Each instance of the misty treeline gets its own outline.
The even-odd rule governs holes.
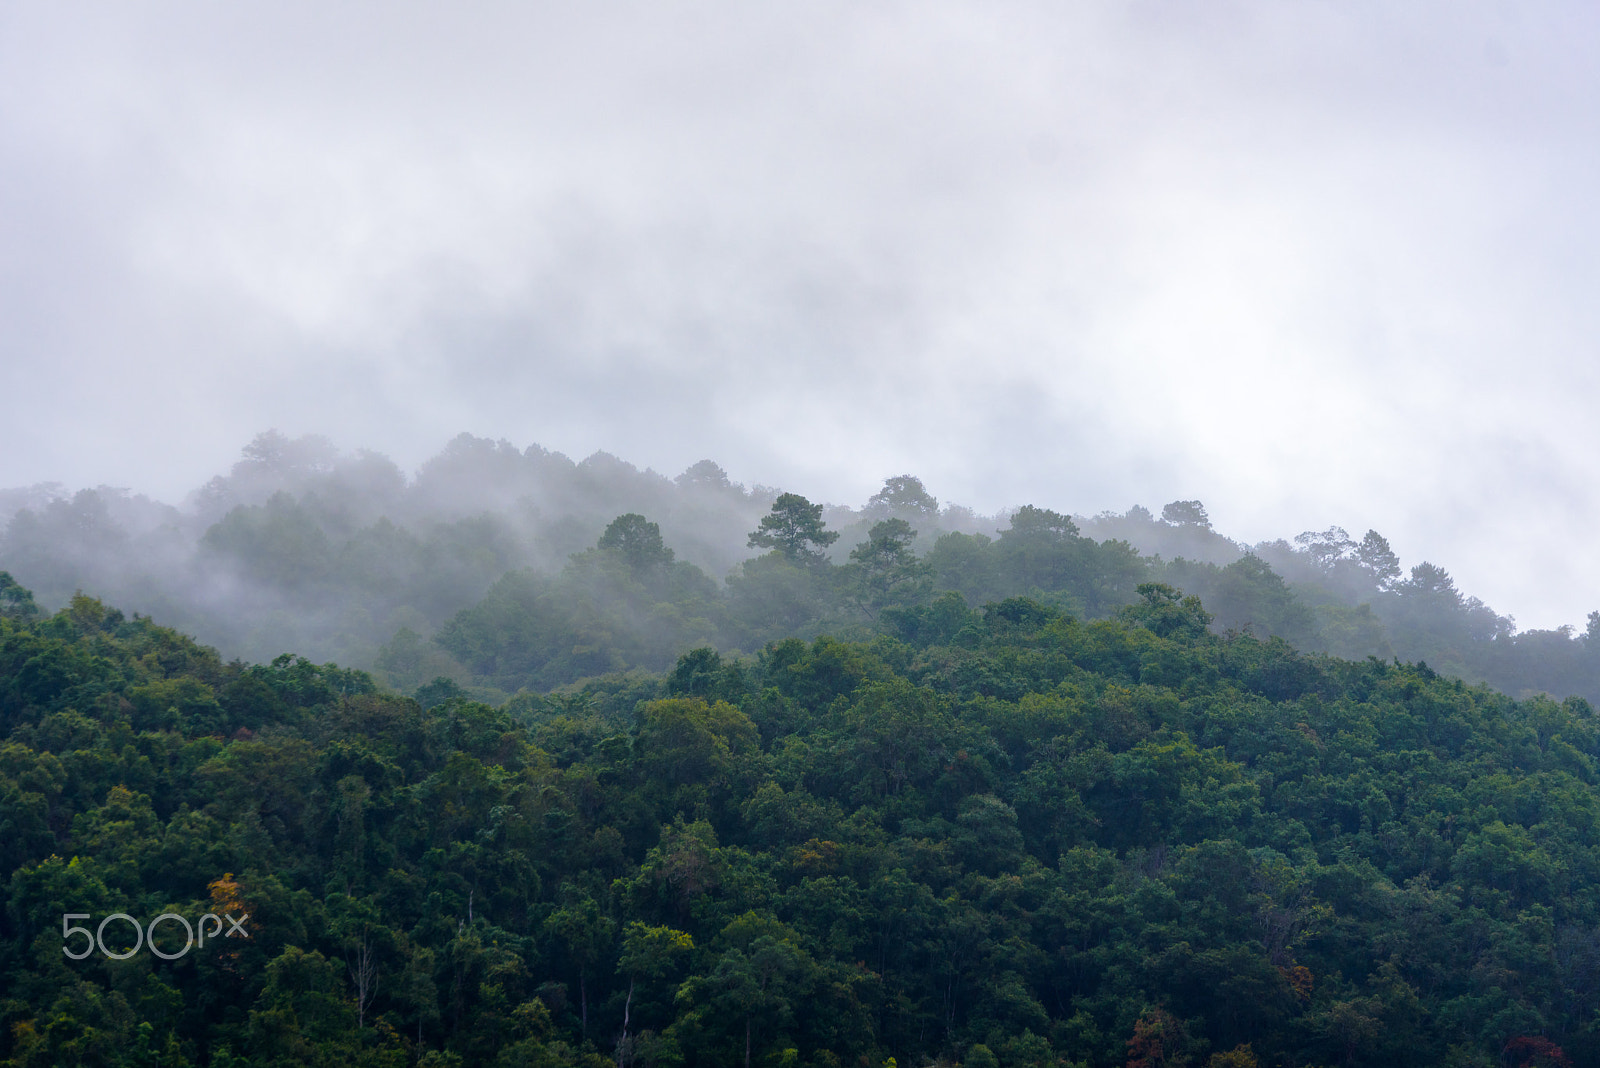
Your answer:
[[[861,508],[819,505],[769,487],[744,488],[708,459],[671,479],[600,452],[577,464],[557,452],[461,435],[409,478],[390,460],[373,452],[341,453],[327,439],[266,433],[254,438],[229,474],[214,478],[178,507],[107,488],[70,493],[53,484],[0,492],[0,565],[53,610],[82,590],[190,632],[232,656],[265,663],[285,651],[365,669],[406,692],[439,677],[491,699],[526,688],[543,690],[611,670],[661,670],[696,645],[749,653],[783,636],[913,636],[959,610],[1023,594],[1089,619],[1105,618],[1132,601],[1139,582],[1160,581],[1201,597],[1217,629],[1280,637],[1304,651],[1408,661],[1514,693],[1580,694],[1600,702],[1600,614],[1583,631],[1515,631],[1513,621],[1459,590],[1447,572],[1426,561],[1404,572],[1390,544],[1374,530],[1355,538],[1338,527],[1248,547],[1217,533],[1198,500],[1082,518],[1031,505],[996,517],[941,503],[912,475],[895,476]],[[790,544],[762,532],[773,517],[792,524],[804,504],[818,540]]]
[[[692,649],[665,673],[607,673],[559,694],[520,693],[497,708],[456,695],[396,696],[363,673],[286,656],[252,667],[83,595],[46,617],[21,586],[0,587],[0,1054],[7,1068],[198,1066],[864,1068],[1331,1068],[1600,1065],[1600,719],[1582,698],[1516,700],[1410,665],[1301,655],[1281,640],[1214,632],[1198,599],[1147,583],[1111,619],[1091,622],[1031,599],[1011,598],[975,611],[941,598],[901,638],[780,640],[743,659]],[[172,920],[135,951],[130,923],[211,913],[247,917],[248,936],[189,948]],[[765,529],[796,551],[815,550],[808,510]],[[64,932],[121,912],[101,954]]]

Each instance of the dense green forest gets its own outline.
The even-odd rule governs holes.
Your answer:
[[[662,671],[601,672],[552,694],[525,690],[494,708],[442,677],[400,697],[362,673],[289,656],[250,666],[83,595],[53,615],[0,574],[0,871],[9,872],[0,941],[0,1058],[12,1065],[1097,1065],[1600,1065],[1600,721],[1585,700],[1512,699],[1414,664],[1328,658],[1238,630],[1219,635],[1198,599],[1148,583],[1104,620],[1085,615],[1118,598],[1122,572],[1097,556],[1104,585],[1075,586],[1082,609],[1015,597],[971,609],[960,592],[922,599],[940,565],[898,553],[905,531],[890,526],[857,553],[842,597],[887,619],[892,634],[778,639],[741,658],[696,647]],[[668,557],[647,522],[619,521],[558,580],[710,601],[711,587]],[[800,507],[764,526],[781,566],[827,574],[816,513]],[[208,914],[241,918],[244,929],[188,950],[177,919],[135,952],[131,924]],[[490,629],[462,617],[444,639],[469,657]]]
[[[1336,528],[1246,547],[1216,532],[1199,500],[1088,517],[1030,505],[993,517],[938,501],[914,475],[895,476],[858,509],[735,482],[709,460],[671,480],[601,453],[582,461],[462,435],[409,479],[386,458],[268,432],[180,508],[117,491],[36,486],[0,496],[0,873],[8,877],[0,935],[0,1054],[8,1064],[853,1065],[1600,1065],[1600,721],[1600,629],[1521,632],[1427,561],[1406,570],[1385,538]]]
[[[410,477],[380,454],[342,454],[323,438],[255,437],[228,474],[212,479],[179,508],[104,487],[72,493],[52,484],[0,492],[0,563],[49,610],[59,610],[79,591],[177,627],[233,657],[266,663],[285,651],[363,669],[404,692],[442,675],[490,703],[620,669],[667,670],[683,652],[703,645],[746,656],[783,637],[906,635],[907,622],[955,592],[971,607],[1022,595],[1086,619],[1112,618],[1145,582],[1162,582],[1203,598],[1216,630],[1280,637],[1301,651],[1414,663],[1516,695],[1579,695],[1600,704],[1600,615],[1591,614],[1586,630],[1525,631],[1457,587],[1445,569],[1425,561],[1403,571],[1396,551],[1374,530],[1356,539],[1338,527],[1247,547],[1216,532],[1199,500],[1083,517],[1032,505],[994,517],[938,501],[914,475],[895,476],[859,508],[820,504],[767,487],[744,488],[708,459],[670,479],[600,452],[576,464],[558,452],[461,435]],[[778,541],[763,525],[781,512],[783,523],[812,522],[815,541]]]

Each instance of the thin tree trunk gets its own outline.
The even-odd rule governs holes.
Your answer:
[[[624,1016],[621,1039],[618,1044],[617,1061],[618,1068],[623,1068],[623,1062],[628,1040],[628,1027],[630,1018],[631,998],[634,991],[635,981],[630,977],[630,984],[627,996],[625,1000]]]
[[[751,1058],[751,1019],[747,1017],[745,1032],[745,1055],[744,1062],[745,1068],[750,1068]]]
[[[364,932],[361,942],[354,952],[353,960],[348,949],[346,956],[348,968],[355,991],[358,1014],[358,1027],[364,1026],[365,1009],[372,1004],[378,984],[378,972],[371,944]]]
[[[580,993],[582,1030],[585,1038],[587,1037],[587,1008],[586,979],[584,973],[580,971]]]

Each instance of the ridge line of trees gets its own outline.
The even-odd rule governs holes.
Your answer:
[[[211,480],[180,509],[102,487],[68,496],[58,485],[0,492],[0,563],[54,610],[83,589],[183,628],[234,654],[265,662],[286,650],[375,670],[407,690],[442,674],[469,688],[547,687],[627,664],[659,670],[688,648],[708,642],[725,652],[754,649],[780,635],[857,628],[893,631],[952,591],[972,605],[1024,594],[1090,618],[1104,618],[1132,601],[1138,581],[1161,581],[1204,598],[1219,631],[1247,628],[1309,651],[1427,662],[1440,671],[1514,692],[1600,697],[1600,613],[1583,629],[1516,632],[1512,620],[1457,589],[1449,573],[1426,561],[1404,572],[1391,545],[1374,530],[1357,539],[1337,527],[1249,547],[1220,535],[1198,499],[1079,518],[1030,505],[993,518],[938,501],[913,474],[893,475],[859,510],[812,503],[801,495],[736,484],[711,460],[700,461],[672,480],[600,452],[577,463],[555,452],[461,435],[410,478],[375,452],[340,453],[325,439],[268,433],[253,439],[228,475]],[[464,612],[492,613],[509,603],[582,586],[581,604],[524,635],[526,643],[566,643],[520,657],[556,666],[521,676],[460,650]],[[630,563],[628,588],[614,588],[594,549],[615,518],[630,515],[656,527],[675,576],[671,590],[644,582],[647,560]],[[789,569],[750,551],[780,549]]]

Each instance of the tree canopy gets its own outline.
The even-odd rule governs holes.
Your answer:
[[[907,474],[887,478],[882,488],[867,500],[867,510],[880,509],[896,514],[904,514],[922,518],[931,518],[939,513],[939,501],[927,492],[922,481],[913,475]]]
[[[600,451],[578,462],[535,445],[458,435],[410,477],[382,455],[269,431],[252,439],[230,471],[209,481],[178,508],[106,485],[74,492],[49,482],[0,492],[0,568],[30,591],[37,610],[54,613],[81,591],[182,626],[229,656],[267,662],[285,650],[360,667],[407,691],[436,677],[495,691],[559,684],[625,664],[658,670],[696,644],[748,651],[785,636],[854,635],[914,625],[947,592],[976,605],[1022,595],[1093,618],[1107,618],[1136,600],[1140,582],[1162,582],[1203,598],[1218,632],[1244,627],[1309,652],[1426,662],[1444,674],[1522,694],[1581,695],[1600,702],[1600,640],[1584,625],[1526,632],[1457,585],[1437,563],[1408,561],[1376,530],[1357,538],[1338,525],[1248,546],[1222,535],[1199,499],[1084,517],[1035,503],[991,517],[939,501],[913,473],[893,476],[859,508],[815,504],[796,494],[734,483],[718,463],[703,459],[671,479]],[[872,530],[887,520],[905,521],[917,534],[894,551],[896,578],[882,586],[885,543]],[[496,638],[465,641],[466,620],[495,614],[512,627]],[[502,669],[507,663],[536,666],[526,675]],[[535,602],[542,622],[522,618]],[[508,646],[541,645],[512,657]],[[874,545],[872,563],[853,551]]]
[[[820,562],[824,557],[824,550],[840,537],[837,532],[827,530],[822,518],[823,507],[795,493],[783,493],[777,497],[769,514],[762,519],[758,528],[749,535],[748,543],[750,547],[771,549],[796,562]]]
[[[1301,655],[1279,639],[1215,631],[1201,601],[1166,584],[1144,583],[1116,618],[1093,620],[1020,596],[973,609],[954,593],[900,613],[903,637],[780,639],[743,658],[696,648],[664,673],[618,671],[554,693],[523,692],[495,706],[439,683],[402,697],[362,673],[289,656],[250,666],[84,596],[54,615],[0,614],[0,874],[0,1064],[672,1065],[677,1064],[1304,1065],[1600,1064],[1594,1009],[1600,893],[1591,843],[1600,839],[1600,719],[1584,700],[1512,699],[1415,665]],[[248,936],[188,949],[172,920],[151,936],[168,955],[63,957],[63,924],[247,914]],[[888,525],[863,550],[901,544],[907,531]]]

